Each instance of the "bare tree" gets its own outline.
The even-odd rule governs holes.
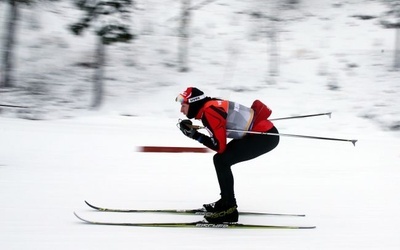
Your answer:
[[[69,26],[70,30],[76,35],[81,35],[83,31],[92,27],[92,29],[98,38],[96,50],[96,70],[94,74],[93,100],[91,106],[93,108],[98,108],[102,103],[104,92],[104,68],[106,60],[106,53],[105,49],[106,45],[110,45],[117,42],[128,42],[134,38],[134,36],[130,31],[129,27],[130,15],[133,3],[133,0],[75,0],[75,5],[81,10],[85,12],[85,15],[76,23]]]
[[[280,22],[282,21],[280,16],[281,12],[281,2],[277,0],[273,0],[269,1],[259,1],[255,2],[254,8],[250,13],[252,17],[256,20],[255,24],[259,26],[259,33],[267,38],[268,64],[267,74],[267,78],[266,82],[269,84],[275,84],[275,77],[279,75],[280,58],[279,49],[279,44]]]
[[[298,8],[298,3],[299,5],[300,0],[287,0],[285,1],[269,1],[270,5],[268,9],[270,14],[268,19],[269,25],[269,30],[268,34],[269,42],[269,75],[271,78],[272,83],[274,83],[273,77],[279,76],[280,72],[280,63],[279,36],[282,28],[281,25],[285,21],[282,16],[285,9],[292,8]]]
[[[179,35],[178,59],[179,69],[180,72],[185,72],[189,71],[188,61],[189,51],[189,43],[190,33],[189,35],[190,25],[191,11],[199,9],[218,0],[205,0],[195,5],[191,6],[191,0],[182,0],[181,13],[179,17],[174,17],[169,20],[180,20]]]
[[[395,45],[394,62],[393,66],[395,70],[399,70],[400,68],[400,0],[386,0],[387,3],[390,9],[391,10],[387,11],[381,19],[381,23],[385,28],[394,29],[396,33],[395,38]]]
[[[190,11],[191,0],[182,0],[182,4],[181,15],[180,24],[179,35],[180,39],[178,51],[178,55],[179,71],[182,72],[186,72],[189,70],[188,65],[188,51],[189,33]]]
[[[269,76],[272,78],[279,75],[280,56],[279,49],[279,31],[280,33],[279,26],[278,18],[279,14],[279,8],[272,8],[272,9],[271,13],[275,13],[276,17],[272,16],[269,20],[269,30],[268,34],[269,42]]]
[[[5,41],[3,49],[3,55],[0,70],[0,88],[9,88],[14,86],[13,72],[15,67],[14,62],[14,58],[13,56],[16,33],[17,24],[19,16],[19,5],[24,4],[29,4],[33,2],[33,0],[0,0],[1,1],[7,1],[9,5],[9,11],[7,11],[4,42]]]

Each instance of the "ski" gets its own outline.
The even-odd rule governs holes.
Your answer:
[[[119,226],[142,227],[167,227],[172,228],[170,227],[179,228],[227,228],[232,229],[230,228],[255,229],[313,229],[317,227],[313,226],[297,226],[275,225],[267,225],[263,224],[261,225],[253,224],[231,223],[225,223],[217,224],[209,223],[205,221],[183,222],[159,223],[158,222],[152,223],[140,223],[118,222],[106,222],[90,220],[84,218],[80,216],[75,212],[73,213],[77,218],[85,223],[95,225]]]
[[[109,208],[96,206],[86,201],[84,202],[90,207],[96,210],[104,212],[110,212],[133,213],[164,213],[185,214],[204,215],[207,213],[204,208],[194,209],[125,209]],[[276,216],[280,216],[299,217],[303,217],[306,215],[302,214],[297,214],[275,213],[255,212],[243,211],[239,211],[240,216],[241,215],[255,215]]]

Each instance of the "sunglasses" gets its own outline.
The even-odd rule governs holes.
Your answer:
[[[181,103],[179,104],[187,103],[187,99],[182,95],[180,94],[176,97],[175,101]]]

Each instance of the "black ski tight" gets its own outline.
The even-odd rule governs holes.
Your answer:
[[[234,180],[231,168],[231,166],[237,163],[253,159],[274,149],[279,143],[279,136],[260,134],[246,134],[243,138],[231,140],[227,145],[226,150],[222,153],[218,153],[214,155],[213,159],[221,192],[221,198],[223,202],[232,205],[236,205],[234,190]],[[274,127],[267,132],[271,133],[279,133],[277,129]]]

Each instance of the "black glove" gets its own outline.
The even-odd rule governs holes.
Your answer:
[[[190,138],[194,138],[194,136],[197,132],[198,133],[193,127],[192,129],[192,121],[187,119],[183,120],[182,119],[179,123],[179,128],[182,132],[185,135]]]

